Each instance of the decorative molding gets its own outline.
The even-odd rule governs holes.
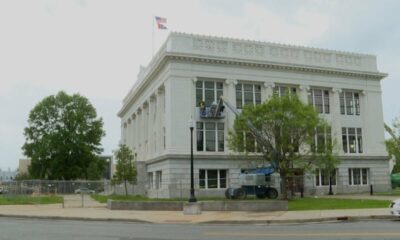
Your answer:
[[[275,83],[271,82],[264,82],[263,86],[266,88],[271,88],[272,90],[275,86]]]
[[[306,85],[300,85],[299,88],[301,91],[305,91],[309,92],[310,90],[310,86]]]
[[[332,88],[332,92],[335,93],[339,94],[342,93],[342,89],[340,88]]]
[[[236,86],[238,83],[239,82],[235,79],[226,79],[225,82],[226,85],[230,85],[231,84]]]

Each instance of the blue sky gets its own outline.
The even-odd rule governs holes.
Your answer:
[[[129,88],[134,84],[140,65],[146,65],[151,57],[153,16],[167,17],[169,30],[202,34],[223,36],[300,45],[345,51],[375,54],[378,58],[378,70],[390,74],[382,83],[384,115],[385,121],[389,123],[400,114],[399,88],[400,29],[397,25],[400,21],[400,1],[390,0],[343,0],[339,1],[293,0],[258,1],[206,0],[133,1],[127,0],[5,0],[0,3],[0,169],[17,168],[19,159],[23,157],[20,147],[24,144],[23,129],[27,124],[28,112],[44,97],[64,90],[71,94],[77,92],[87,97],[97,109],[98,113],[104,120],[106,135],[102,142],[106,154],[111,154],[118,144],[120,133],[120,122],[116,115]],[[166,37],[169,31],[155,31],[155,45],[157,49]]]

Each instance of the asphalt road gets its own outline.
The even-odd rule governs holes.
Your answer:
[[[146,240],[179,240],[216,239],[220,240],[251,239],[294,239],[298,240],[321,239],[378,239],[382,240],[387,239],[400,239],[400,221],[375,221],[353,222],[317,223],[311,224],[257,225],[205,225],[173,224],[144,224],[138,223],[82,221],[46,220],[30,219],[0,218],[0,239],[9,240],[13,239],[46,240],[69,240],[73,239],[86,240],[101,240],[105,239],[120,240],[137,240],[141,239]]]

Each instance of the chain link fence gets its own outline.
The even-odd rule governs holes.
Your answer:
[[[378,177],[368,176],[367,178],[360,176],[335,175],[330,180],[328,176],[310,175],[286,177],[286,182],[288,197],[315,196],[328,194],[331,188],[333,194],[363,193],[378,192],[391,192],[390,181],[384,176]],[[0,186],[3,190],[3,194],[12,195],[66,195],[79,193],[80,190],[93,192],[97,194],[106,195],[114,194],[119,195],[125,195],[125,184],[112,185],[110,181],[64,181],[42,180],[24,180],[20,181],[1,182]],[[127,183],[127,190],[129,195],[141,195],[156,199],[166,198],[187,199],[190,194],[190,177],[176,177],[168,178],[151,181],[139,181],[134,185]],[[205,198],[224,198],[226,189],[231,188],[241,188],[243,185],[239,177],[229,177],[194,179],[194,186],[196,197]],[[281,197],[282,191],[282,180],[279,175],[266,176],[266,184],[260,184],[263,186],[275,188]],[[249,197],[255,197],[255,193],[260,185],[255,184],[246,186]]]

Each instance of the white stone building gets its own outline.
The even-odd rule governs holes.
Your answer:
[[[244,104],[256,104],[269,99],[274,92],[284,92],[285,89],[298,94],[303,101],[311,103],[331,125],[331,132],[322,133],[316,143],[330,136],[338,143],[341,163],[333,174],[334,192],[352,192],[369,191],[370,185],[374,186],[374,191],[388,190],[390,186],[389,175],[389,158],[384,145],[384,131],[380,81],[388,75],[378,71],[376,57],[371,55],[236,39],[214,37],[177,33],[171,33],[166,41],[146,68],[142,68],[136,82],[123,101],[123,105],[118,115],[121,119],[121,142],[127,145],[134,151],[137,158],[139,170],[139,184],[145,185],[149,196],[176,197],[189,195],[190,167],[190,133],[187,121],[192,117],[196,123],[194,131],[194,146],[195,162],[194,166],[196,195],[221,195],[225,188],[237,184],[238,175],[244,169],[254,168],[254,160],[258,156],[238,154],[228,148],[227,137],[236,116],[226,108],[222,119],[205,119],[200,116],[199,103],[202,99],[207,107],[222,94],[239,109]],[[320,194],[328,190],[328,173],[317,171],[317,173],[304,175],[304,188],[306,192]]]

